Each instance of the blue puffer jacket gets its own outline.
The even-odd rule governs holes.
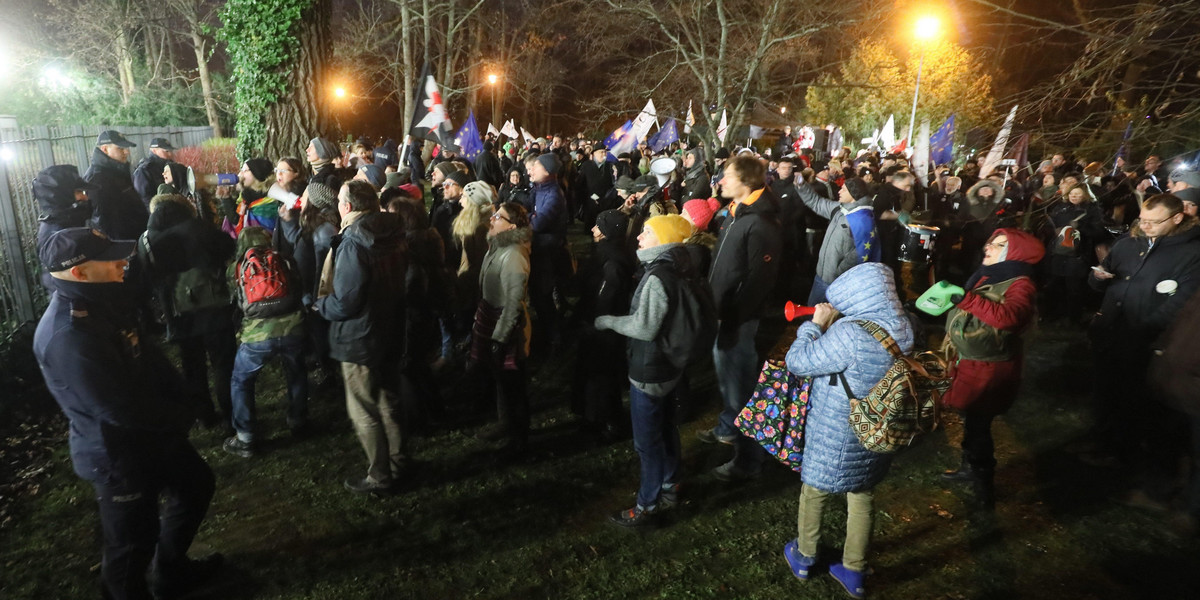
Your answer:
[[[823,334],[818,326],[809,321],[799,327],[796,340],[787,353],[786,364],[796,376],[814,376],[806,427],[802,481],[815,488],[834,493],[869,490],[887,474],[891,456],[868,451],[859,442],[849,426],[849,401],[840,382],[836,380],[830,386],[830,375],[843,372],[853,393],[861,398],[881,379],[893,362],[889,353],[878,341],[853,321],[859,319],[872,321],[885,329],[906,354],[913,347],[913,331],[897,296],[892,270],[881,263],[865,263],[846,271],[829,286],[827,297],[830,303],[844,315]]]

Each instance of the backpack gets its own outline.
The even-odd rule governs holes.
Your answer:
[[[681,370],[711,354],[717,333],[717,313],[712,290],[706,278],[694,275],[687,252],[683,251],[675,254],[677,262],[684,263],[680,270],[659,266],[652,267],[650,272],[661,279],[668,290],[673,291],[671,306],[659,337],[660,347],[673,366]]]
[[[167,308],[174,317],[202,310],[227,306],[232,302],[224,274],[219,270],[209,268],[195,267],[177,274],[168,292],[163,294],[162,300],[170,304]],[[147,232],[143,232],[139,239],[139,244],[150,265],[154,267],[155,259],[148,240]]]
[[[237,292],[240,307],[246,319],[258,319],[279,316],[295,311],[299,306],[299,296],[294,273],[287,260],[274,250],[268,247],[252,247],[247,249],[237,266]]]
[[[854,397],[843,373],[838,374],[850,403],[849,423],[860,443],[868,450],[878,453],[891,454],[909,446],[919,435],[935,430],[940,422],[939,408],[941,395],[950,387],[951,379],[947,374],[947,365],[941,358],[928,351],[912,357],[903,355],[893,338],[879,324],[857,319],[855,323],[864,329],[889,351],[895,361],[880,381],[862,399]]]

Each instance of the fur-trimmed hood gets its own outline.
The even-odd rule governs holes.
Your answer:
[[[523,244],[527,245],[531,243],[533,233],[531,227],[518,227],[518,228],[502,232],[488,238],[489,248],[497,248],[519,244]]]

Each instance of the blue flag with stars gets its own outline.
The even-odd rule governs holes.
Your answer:
[[[930,138],[930,152],[931,164],[934,166],[948,164],[953,160],[953,145],[955,130],[955,115],[952,114],[936,131]]]
[[[668,147],[670,144],[679,140],[677,125],[675,119],[668,119],[667,123],[656,132],[648,141],[648,145],[652,152],[657,153]]]
[[[627,120],[625,124],[615,130],[604,140],[603,144],[608,150],[608,162],[615,162],[618,155],[625,152],[630,152],[637,147],[637,139],[632,133],[633,120]]]
[[[483,151],[483,146],[473,112],[471,111],[466,120],[454,137],[454,142],[460,150],[462,155],[467,158],[473,160]]]
[[[875,262],[881,262],[881,252],[874,220],[874,213],[871,206],[861,206],[848,211],[842,210],[850,228],[856,248],[858,263]]]

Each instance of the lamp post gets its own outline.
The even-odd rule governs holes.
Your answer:
[[[493,73],[486,76],[490,86],[492,105],[492,114],[491,123],[497,123],[496,89],[499,78],[497,74]]]
[[[926,42],[936,37],[940,28],[940,22],[935,16],[926,16],[917,20],[914,32],[921,49],[913,101],[907,137],[910,147],[913,143],[912,137],[916,110],[918,101],[924,54],[927,46]]]

